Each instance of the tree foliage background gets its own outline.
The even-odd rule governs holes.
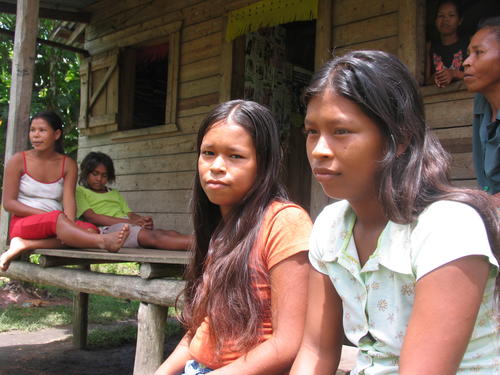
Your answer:
[[[80,91],[79,68],[79,58],[76,53],[37,43],[31,111],[31,115],[46,109],[54,110],[60,115],[64,122],[64,138],[65,152],[72,157],[76,156],[78,141],[77,121],[79,113]],[[11,71],[13,51],[13,39],[0,34],[0,153],[1,157],[0,172],[0,183],[2,182],[5,150],[5,138],[7,126],[9,100],[11,81]],[[52,20],[40,19],[38,38],[48,39],[60,22]],[[15,30],[15,15],[0,14],[0,28],[11,30]]]

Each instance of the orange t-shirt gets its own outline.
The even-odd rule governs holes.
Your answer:
[[[268,209],[253,250],[254,254],[257,250],[264,264],[263,268],[269,272],[274,265],[300,252],[309,250],[309,238],[312,225],[311,220],[306,211],[299,206],[291,203],[273,202]],[[232,362],[244,354],[232,349],[230,343],[225,344],[220,357],[216,356],[214,344],[210,337],[210,327],[207,317],[197,330],[190,343],[189,348],[192,358],[211,369],[219,368]],[[272,335],[273,331],[271,317],[271,285],[267,282],[253,286],[264,301],[269,301],[266,308],[261,328],[262,333],[259,342],[269,339]]]

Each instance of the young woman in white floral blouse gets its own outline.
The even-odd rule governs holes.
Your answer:
[[[305,95],[307,106],[305,129],[307,136],[307,152],[313,173],[327,195],[342,200],[325,208],[314,224],[309,256],[313,269],[309,283],[309,299],[305,332],[301,348],[291,371],[291,375],[334,374],[339,362],[344,331],[347,338],[360,349],[356,365],[350,375],[395,374],[409,375],[497,374],[500,367],[497,324],[498,307],[495,301],[495,281],[498,273],[499,219],[490,198],[482,192],[453,188],[448,180],[449,156],[425,125],[422,101],[415,82],[406,68],[396,57],[379,51],[355,51],[327,63],[314,77]]]

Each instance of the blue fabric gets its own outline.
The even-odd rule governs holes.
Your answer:
[[[474,164],[478,182],[482,189],[491,195],[500,192],[500,109],[496,114],[496,119],[491,122],[491,108],[488,102],[484,96],[480,94],[476,94],[474,102],[473,135],[473,150]]]
[[[193,360],[190,360],[186,362],[186,363],[184,371],[181,375],[193,375],[206,374],[212,371],[214,371],[213,370]]]

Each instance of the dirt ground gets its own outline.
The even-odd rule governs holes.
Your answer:
[[[16,339],[11,338],[12,333],[0,333],[0,375],[125,375],[132,374],[135,355],[135,343],[109,349],[87,350],[73,349],[71,338],[57,341],[53,341],[55,337],[66,337],[71,328],[66,326],[60,333],[49,332],[50,330],[32,333],[26,332],[16,332]],[[62,301],[50,296],[43,294],[38,290],[17,290],[13,287],[0,289],[0,309],[11,303],[29,308],[46,306],[61,303],[71,303],[67,300]],[[337,375],[345,375],[354,365],[357,349],[344,346],[340,365]],[[169,355],[182,337],[178,335],[167,338],[165,344],[164,359]],[[14,344],[24,341],[22,345]]]
[[[113,375],[118,374],[123,375],[132,374],[135,354],[135,343],[109,349],[87,350],[73,349],[71,338],[60,341],[53,341],[55,336],[47,333],[46,338],[43,332],[38,332],[35,341],[31,337],[36,333],[22,332],[16,332],[16,342],[40,342],[40,344],[9,345],[8,340],[12,340],[7,333],[0,333],[0,356],[0,375]],[[29,308],[45,306],[72,302],[48,295],[39,290],[29,290],[19,289],[16,285],[0,289],[0,309],[12,304]],[[169,337],[165,344],[165,357],[173,350],[181,337]]]
[[[71,339],[37,345],[25,345],[4,347],[0,348],[0,375],[99,375],[132,374],[135,354],[135,343],[111,349],[89,350],[78,350],[72,348]],[[166,343],[165,357],[172,351],[180,338],[170,338]]]

